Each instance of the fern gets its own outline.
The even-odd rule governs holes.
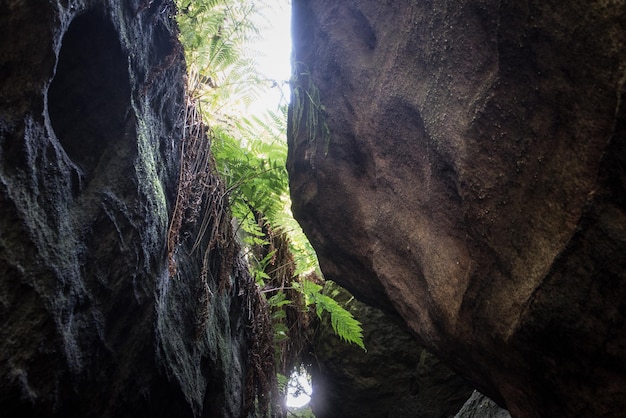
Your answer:
[[[180,32],[180,39],[185,47],[185,55],[191,69],[198,72],[198,83],[192,93],[200,102],[202,107],[211,110],[203,113],[206,122],[213,125],[221,118],[242,106],[248,104],[258,98],[262,91],[270,86],[270,81],[260,78],[255,68],[253,57],[254,53],[246,48],[247,43],[259,37],[259,29],[252,23],[251,16],[259,13],[257,3],[243,0],[178,0],[177,4],[180,12],[177,16]]]
[[[324,311],[328,312],[330,316],[331,325],[335,333],[344,341],[355,344],[366,351],[363,340],[361,323],[355,319],[353,315],[332,298],[322,293],[322,286],[305,279],[301,284],[294,284],[306,297],[307,304],[314,304],[316,309],[317,316],[321,319]]]
[[[259,30],[249,17],[260,14],[263,1],[233,0],[176,0],[180,12],[177,18],[189,68],[188,84],[189,92],[200,105],[203,119],[212,131],[211,151],[226,188],[223,202],[228,202],[238,234],[242,238],[251,272],[255,279],[258,293],[266,298],[273,330],[273,345],[280,367],[292,367],[305,341],[309,318],[309,307],[313,306],[318,317],[327,312],[334,332],[343,340],[365,349],[360,325],[351,314],[331,297],[321,292],[322,287],[301,277],[312,272],[321,276],[315,251],[290,212],[289,183],[286,169],[287,147],[285,137],[288,131],[295,135],[301,130],[307,133],[307,141],[312,142],[321,137],[327,151],[330,135],[318,89],[312,82],[308,69],[299,63],[290,82],[295,100],[292,110],[296,117],[287,124],[287,105],[282,106],[261,116],[242,117],[241,112],[248,104],[274,87],[284,87],[288,81],[268,80],[255,69],[255,53],[247,48],[248,42],[259,36]],[[285,386],[283,375],[280,382]]]
[[[328,153],[331,135],[329,127],[326,121],[325,114],[326,108],[321,102],[320,92],[318,88],[313,82],[309,68],[301,62],[298,62],[293,65],[294,70],[290,82],[293,100],[291,104],[292,112],[292,117],[290,121],[290,133],[294,141],[301,135],[301,129],[308,144],[313,144],[319,135],[325,148],[324,155]]]

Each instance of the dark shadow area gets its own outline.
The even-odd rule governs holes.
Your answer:
[[[87,177],[97,165],[101,155],[109,143],[121,138],[124,130],[124,124],[130,105],[130,87],[127,58],[122,49],[115,29],[107,17],[96,11],[90,11],[76,18],[64,36],[55,77],[50,86],[48,94],[48,107],[52,127],[70,159],[82,168]]]

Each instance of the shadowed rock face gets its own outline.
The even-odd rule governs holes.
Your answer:
[[[300,90],[291,111],[290,153],[288,162],[294,213],[317,249],[323,272],[364,301],[403,319],[432,351],[515,416],[616,416],[626,407],[626,274],[623,255],[626,249],[625,174],[626,140],[624,103],[626,2],[527,2],[523,4],[492,1],[427,2],[356,1],[346,2],[294,0],[294,44]],[[313,131],[306,119],[329,127],[330,140]],[[300,99],[313,85],[319,90],[320,104]]]
[[[32,1],[3,1],[0,5],[0,416],[5,417],[150,417],[245,416],[245,384],[248,368],[248,306],[238,285],[250,277],[231,260],[227,270],[219,256],[211,256],[208,268],[227,274],[204,283],[199,279],[203,259],[183,247],[178,253],[178,277],[169,278],[166,243],[168,223],[174,206],[179,173],[185,67],[171,15],[174,7],[170,1]],[[184,233],[195,238],[195,231],[187,228]]]
[[[511,418],[510,414],[505,410],[501,408],[491,400],[475,390],[470,397],[459,411],[453,418]]]
[[[334,417],[354,418],[405,417],[434,418],[447,418],[459,411],[472,392],[471,386],[415,342],[411,335],[379,310],[366,305],[353,298],[348,292],[331,282],[327,282],[324,291],[345,306],[362,325],[363,337],[367,352],[356,346],[347,344],[333,333],[329,318],[324,318],[327,323],[318,327],[313,340],[311,366],[312,391],[311,408],[317,418]]]

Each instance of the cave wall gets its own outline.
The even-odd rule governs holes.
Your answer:
[[[503,2],[488,0],[394,2],[366,0],[342,1],[293,1],[294,62],[296,66],[290,120],[288,165],[294,213],[317,250],[323,273],[365,302],[403,320],[430,350],[516,417],[575,416],[619,416],[626,405],[626,276],[623,255],[626,251],[624,81],[626,77],[626,3],[622,1],[551,1]]]
[[[177,192],[185,103],[184,88],[185,64],[172,17],[175,11],[172,1],[12,0],[0,2],[0,417],[150,417],[247,416],[252,404],[245,388],[249,373],[249,277],[239,262],[225,259],[226,254],[190,254],[190,239],[179,240],[176,277],[170,277],[167,259],[167,231]],[[194,241],[198,231],[188,224],[180,233]],[[203,282],[199,276],[208,269],[212,276]]]

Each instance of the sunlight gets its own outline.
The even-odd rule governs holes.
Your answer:
[[[297,370],[291,375],[288,386],[288,393],[286,403],[287,407],[292,408],[299,408],[307,405],[310,401],[312,392],[312,388],[310,382],[310,376],[302,370]]]
[[[276,85],[270,89],[267,95],[254,102],[250,107],[249,111],[253,114],[259,114],[266,110],[276,110],[279,105],[289,103],[289,88],[288,84],[291,73],[291,32],[290,28],[291,16],[291,0],[275,0],[262,8],[264,17],[256,17],[255,24],[261,32],[262,38],[250,46],[258,53],[255,59],[258,65],[258,71],[263,77],[275,81]]]

